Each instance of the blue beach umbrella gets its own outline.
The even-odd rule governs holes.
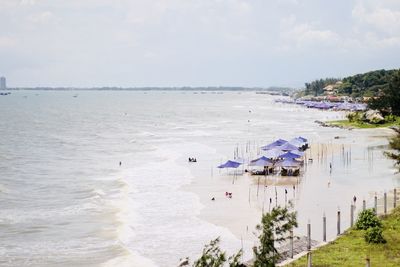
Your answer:
[[[309,141],[307,139],[301,136],[297,137],[296,139],[302,140],[301,141],[305,142]]]
[[[279,139],[265,146],[261,147],[262,150],[267,150],[272,149],[276,147],[280,146],[286,143],[287,143],[287,141],[282,139]]]
[[[249,166],[265,166],[272,167],[274,165],[273,161],[268,158],[264,156],[263,156],[259,158],[251,161],[249,164]]]
[[[229,160],[227,162],[218,166],[217,168],[235,168],[239,167],[242,163],[237,162]]]
[[[290,151],[280,156],[281,158],[288,159],[292,159],[301,158],[301,156]]]
[[[336,108],[336,109],[343,110],[351,110],[353,106],[352,104],[347,102],[342,102],[344,103],[340,103]]]
[[[282,145],[277,147],[279,149],[283,151],[285,151],[298,150],[299,146],[294,145],[288,142]]]
[[[305,143],[305,142],[297,138],[294,138],[290,140],[289,143],[297,147],[300,147],[304,145]]]
[[[301,163],[301,162],[294,159],[288,158],[284,160],[277,163],[276,162],[276,166],[283,167],[300,167]]]
[[[264,156],[271,159],[272,158],[278,158],[283,154],[285,154],[285,152],[279,149],[275,148],[269,150],[267,150],[264,152]]]
[[[367,105],[365,104],[354,104],[354,110],[361,111],[362,111],[367,109]]]
[[[305,152],[297,150],[291,150],[293,151],[289,151],[292,153],[300,156],[304,156]]]

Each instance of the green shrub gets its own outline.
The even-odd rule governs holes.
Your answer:
[[[375,226],[377,227],[372,227],[366,230],[364,237],[366,241],[366,242],[371,243],[377,243],[375,244],[382,243],[386,243],[386,241],[383,237],[382,234],[383,230],[381,226]]]
[[[356,229],[361,230],[367,230],[368,228],[375,227],[381,227],[382,225],[381,221],[380,220],[375,214],[374,210],[372,209],[366,209],[359,214],[358,217],[356,224]]]
[[[387,115],[384,117],[386,123],[388,123],[395,122],[397,118],[397,117],[391,114]]]
[[[346,115],[346,116],[350,123],[351,122],[356,122],[360,120],[360,115],[356,112],[351,112]]]

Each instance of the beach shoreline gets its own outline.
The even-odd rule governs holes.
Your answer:
[[[326,177],[330,157],[339,157],[344,145],[352,148],[354,154],[366,149],[369,141],[383,147],[387,144],[387,139],[393,130],[380,128],[375,129],[359,129],[355,130],[363,136],[357,139],[353,132],[350,137],[348,131],[341,131],[331,136],[321,144],[314,143],[306,153],[308,158],[313,158],[321,163],[317,173],[306,169],[302,177],[270,177],[250,176],[248,173],[236,176],[216,169],[210,170],[207,175],[205,168],[190,168],[193,178],[190,184],[183,187],[182,189],[196,194],[203,206],[197,218],[227,229],[235,235],[240,241],[254,246],[257,242],[257,238],[254,233],[256,225],[260,222],[263,210],[266,212],[275,205],[285,205],[286,201],[293,200],[296,209],[300,209],[299,226],[296,232],[299,236],[304,234],[305,218],[310,211],[304,210],[304,200],[303,187],[313,177],[321,175]],[[368,190],[364,190],[363,196],[367,201],[371,201],[374,189],[379,191],[383,189],[371,186]],[[325,187],[334,186],[335,179],[327,177],[322,184],[317,181],[318,185]],[[208,160],[199,165],[216,166],[215,162]],[[318,152],[328,148],[324,159],[322,155],[317,156]],[[230,200],[225,196],[225,192],[231,192],[233,196]],[[217,157],[210,154],[207,158],[211,159]],[[282,190],[287,190],[286,200]],[[274,190],[279,191],[275,200]],[[245,258],[250,259],[253,255],[245,255]],[[319,227],[317,222],[314,218],[315,227]],[[330,239],[335,235],[331,230]],[[269,204],[269,198],[272,198],[272,205]],[[343,224],[348,224],[346,217]]]

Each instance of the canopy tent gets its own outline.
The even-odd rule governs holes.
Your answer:
[[[305,142],[297,138],[294,138],[290,140],[289,143],[297,147],[301,147],[306,144],[305,143]]]
[[[267,150],[264,152],[264,156],[267,158],[273,159],[274,158],[278,158],[283,154],[285,154],[285,152],[277,148],[273,148],[269,150]]]
[[[304,156],[305,152],[297,150],[294,150],[290,151],[291,153],[296,154],[300,156]]]
[[[353,104],[355,105],[354,108],[356,111],[363,111],[367,109],[367,105],[365,104]]]
[[[242,163],[237,162],[229,160],[227,162],[218,166],[217,168],[235,168],[239,167]]]
[[[276,166],[283,167],[300,167],[301,163],[301,162],[294,159],[288,158],[276,163]]]
[[[329,109],[333,107],[334,105],[328,102],[320,102],[316,104],[315,103],[314,107],[320,109]]]
[[[263,156],[259,158],[251,161],[249,165],[250,166],[262,166],[273,167],[274,164],[273,161],[268,158],[264,156]]]
[[[367,105],[366,104],[354,103],[344,102],[342,103],[341,103],[335,107],[338,110],[352,110],[361,111],[366,109],[367,107]]]
[[[286,153],[282,155],[281,154],[281,158],[288,159],[294,159],[301,158],[301,155],[296,154],[290,151]]]
[[[282,145],[277,147],[279,149],[283,151],[299,150],[298,149],[299,147],[288,142]]]
[[[267,150],[272,149],[276,147],[280,146],[286,143],[287,143],[287,141],[282,139],[279,139],[265,146],[261,147],[262,150]]]
[[[344,103],[340,103],[337,107],[336,105],[336,109],[341,110],[352,110],[353,108],[353,104],[346,102],[342,102]]]
[[[295,139],[298,139],[304,142],[308,142],[309,141],[305,138],[301,136],[300,136]]]
[[[232,161],[237,162],[243,164],[245,163],[245,159],[243,158],[236,158]]]

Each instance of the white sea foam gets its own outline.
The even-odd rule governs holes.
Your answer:
[[[219,236],[224,240],[223,245],[230,251],[237,250],[241,242],[227,230],[213,225],[197,218],[202,207],[198,197],[192,193],[182,191],[181,187],[190,183],[193,178],[188,168],[176,163],[177,159],[182,159],[182,152],[188,145],[192,149],[199,152],[201,146],[195,147],[193,143],[170,145],[160,146],[153,155],[163,159],[154,161],[150,160],[146,163],[131,170],[132,174],[126,177],[126,182],[135,186],[136,192],[130,194],[132,214],[129,221],[135,234],[123,239],[124,244],[129,248],[145,256],[154,258],[159,266],[173,266],[177,264],[180,258],[187,256],[194,256],[201,252],[202,246],[209,241]],[[192,245],[182,247],[182,243],[189,243]],[[170,248],[161,252],[159,248]]]

